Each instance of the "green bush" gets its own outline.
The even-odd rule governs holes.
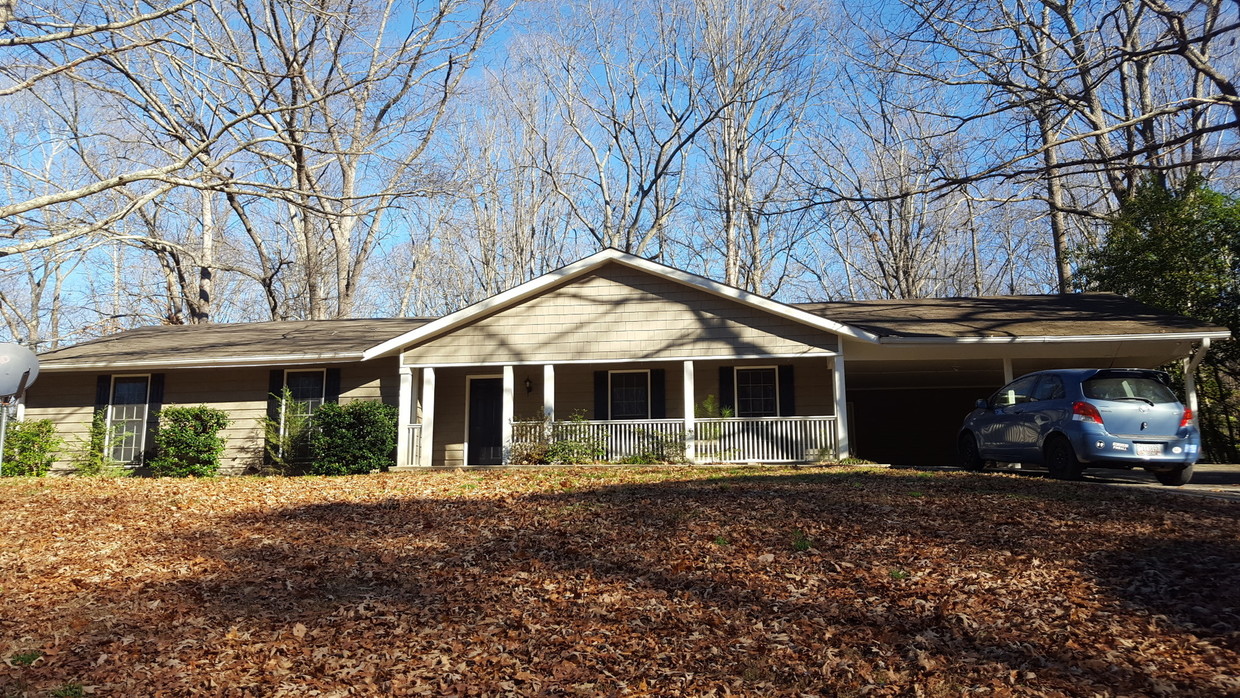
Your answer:
[[[230,423],[225,412],[201,404],[200,406],[166,407],[160,412],[160,427],[155,435],[156,445],[156,454],[149,464],[153,475],[175,477],[210,477],[217,473],[225,441],[218,433]]]
[[[15,421],[9,423],[3,454],[3,474],[13,476],[32,476],[41,477],[49,471],[55,459],[55,454],[64,441],[57,436],[55,426],[49,419],[31,421]]]
[[[396,464],[394,454],[397,438],[397,407],[375,401],[357,401],[344,405],[324,404],[314,413],[310,433],[310,461],[307,465],[307,472],[318,475],[340,475],[368,473],[373,470],[383,470]]]
[[[76,439],[76,447],[71,459],[76,475],[93,477],[111,474],[123,468],[110,457],[107,449],[108,433],[106,414],[104,410],[96,410],[92,419],[91,426],[85,437]],[[112,438],[121,438],[115,433]]]
[[[605,444],[597,435],[588,423],[583,412],[574,412],[567,421],[552,425],[552,437],[545,452],[545,462],[552,464],[591,464],[602,460],[606,454]]]
[[[310,439],[313,420],[311,415],[295,403],[290,390],[286,385],[280,393],[270,393],[270,399],[275,400],[280,406],[277,418],[266,418],[264,424],[266,447],[266,462],[261,472],[268,474],[290,475],[298,472],[310,457]]]

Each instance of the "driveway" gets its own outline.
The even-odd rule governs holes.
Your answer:
[[[1117,487],[1146,488],[1172,494],[1210,497],[1240,501],[1240,464],[1196,464],[1191,483],[1178,487],[1169,487],[1159,484],[1153,475],[1139,469],[1131,470],[1088,469],[1085,473],[1084,482]],[[998,469],[992,472],[1006,472],[1034,477],[1048,477],[1046,471],[1035,466],[1027,468]],[[927,468],[915,466],[892,466],[898,468],[959,470],[955,467]]]
[[[1240,501],[1240,464],[1196,464],[1194,468],[1194,474],[1189,484],[1179,487],[1168,487],[1160,485],[1152,475],[1142,470],[1116,470],[1096,469],[1086,470],[1085,481],[1099,483],[1119,487],[1138,487],[1151,488],[1170,493],[1215,497]]]

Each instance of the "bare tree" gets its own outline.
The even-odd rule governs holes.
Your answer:
[[[955,108],[935,114],[952,120],[951,129],[979,121],[1004,126],[992,156],[957,175],[925,183],[928,191],[991,179],[1019,182],[1033,178],[1041,181],[1055,250],[1060,290],[1068,289],[1071,271],[1068,258],[1073,224],[1086,234],[1132,191],[1142,171],[1189,172],[1236,160],[1240,115],[1234,108],[1236,54],[1228,45],[1240,29],[1235,3],[1216,0],[1191,1],[1183,10],[1172,11],[1160,0],[1113,0],[1103,5],[1066,0],[984,3],[903,1],[904,13],[891,13],[898,23],[875,40],[871,63],[957,94]]]
[[[684,203],[684,169],[705,127],[720,116],[721,106],[711,97],[703,58],[694,50],[700,38],[693,7],[687,0],[669,3],[644,0],[629,4],[583,2],[564,15],[547,6],[537,19],[550,25],[544,30],[529,29],[518,54],[541,73],[543,85],[559,112],[560,123],[571,133],[582,153],[582,167],[562,172],[553,161],[542,165],[569,206],[574,220],[601,246],[618,248],[636,254],[659,254],[673,217]]]
[[[706,111],[718,104],[719,114],[706,129],[706,146],[700,156],[710,173],[711,193],[705,239],[722,241],[724,282],[760,293],[778,289],[778,281],[768,278],[777,260],[797,245],[803,217],[799,212],[785,212],[794,196],[790,191],[794,177],[791,161],[805,137],[804,124],[822,86],[826,62],[821,52],[827,41],[825,13],[820,4],[807,0],[775,4],[745,0],[695,0],[699,39],[694,51],[704,57],[705,84],[711,86]]]

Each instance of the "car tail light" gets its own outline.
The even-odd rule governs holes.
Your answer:
[[[1072,419],[1076,421],[1093,422],[1101,425],[1103,422],[1102,416],[1095,406],[1086,402],[1077,401],[1073,403],[1072,409],[1073,413]]]
[[[1194,416],[1192,409],[1186,407],[1183,412],[1179,427],[1182,428],[1189,426],[1193,420]]]

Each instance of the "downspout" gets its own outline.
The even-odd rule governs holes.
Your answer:
[[[1201,343],[1196,352],[1190,357],[1184,358],[1184,379],[1185,395],[1188,409],[1192,411],[1194,418],[1198,413],[1198,397],[1196,388],[1195,371],[1210,349],[1210,338],[1202,338]]]

